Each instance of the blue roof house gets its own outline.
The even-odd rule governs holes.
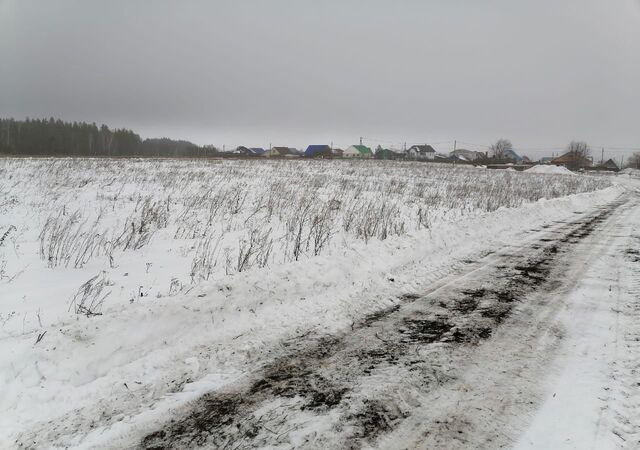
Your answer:
[[[331,158],[332,154],[331,147],[327,145],[309,145],[304,153],[304,157],[314,158],[318,157],[323,158]]]

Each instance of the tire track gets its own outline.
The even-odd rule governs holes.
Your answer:
[[[631,235],[628,248],[624,250],[627,270],[619,271],[617,276],[624,277],[625,282],[618,283],[618,289],[617,296],[622,300],[619,305],[618,316],[619,320],[617,350],[622,356],[611,363],[612,373],[612,378],[614,382],[612,394],[608,398],[607,407],[613,410],[611,433],[615,435],[620,448],[636,449],[640,447],[640,299],[640,234]]]
[[[407,394],[412,391],[433,392],[456,381],[456,369],[509,318],[515,306],[524,302],[534,293],[553,291],[561,285],[559,264],[575,245],[594,232],[624,201],[620,200],[580,219],[548,232],[538,241],[514,252],[491,256],[487,264],[470,262],[471,271],[456,282],[440,286],[425,296],[405,296],[400,305],[366,317],[343,335],[317,337],[292,343],[286,355],[265,366],[260,372],[225,390],[206,394],[161,429],[146,436],[140,444],[141,448],[177,448],[206,446],[212,448],[251,448],[259,446],[278,445],[313,448],[323,445],[356,448],[375,443],[377,438],[392,431],[410,416],[420,403],[416,396]],[[466,425],[445,423],[442,428],[448,430]]]

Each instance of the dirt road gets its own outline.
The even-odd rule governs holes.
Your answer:
[[[141,442],[141,448],[209,447],[214,448],[387,448],[501,448],[513,446],[526,430],[546,397],[540,383],[563,342],[564,330],[556,318],[588,267],[602,256],[603,248],[612,248],[628,237],[613,233],[615,226],[632,220],[640,202],[630,194],[596,211],[575,213],[576,220],[530,231],[527,241],[466,263],[463,273],[442,280],[428,292],[405,296],[399,306],[362,319],[342,335],[301,337],[273,351],[278,355],[272,362],[234,385],[205,395]]]

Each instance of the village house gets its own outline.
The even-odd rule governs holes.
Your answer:
[[[601,164],[600,164],[598,168],[602,170],[612,171],[616,171],[616,172],[620,170],[620,168],[616,162],[612,159],[608,159],[608,160]]]
[[[376,149],[374,157],[377,159],[391,160],[392,159],[400,159],[404,157],[404,154],[401,154],[390,149],[383,148],[379,145]]]
[[[263,154],[268,158],[288,158],[295,157],[300,155],[295,152],[295,149],[287,147],[272,147]]]
[[[332,158],[333,154],[330,146],[328,145],[309,145],[304,153],[304,157],[311,158]]]
[[[563,166],[570,170],[575,170],[592,166],[592,161],[579,152],[570,151],[552,160],[551,164],[559,166]]]
[[[373,154],[370,148],[363,145],[352,145],[346,149],[343,153],[343,158],[372,158]]]
[[[265,150],[261,148],[249,148],[245,146],[240,146],[236,148],[236,149],[233,153],[243,156],[251,157],[260,156],[264,154]]]
[[[423,145],[414,145],[409,148],[406,153],[408,159],[417,160],[434,160],[436,156],[436,152],[434,148],[429,145],[425,144]]]
[[[460,159],[464,161],[474,161],[478,159],[484,158],[487,156],[481,152],[464,149],[456,149],[449,153],[450,157]]]
[[[500,159],[509,160],[517,163],[522,162],[522,157],[512,149],[507,149],[502,154]]]
[[[265,152],[263,156],[270,158],[275,157],[284,157],[288,152],[288,148],[286,147],[271,147],[270,149]]]

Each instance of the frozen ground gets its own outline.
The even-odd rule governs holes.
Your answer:
[[[571,345],[580,345],[580,329],[569,323],[580,298],[594,291],[585,270],[595,264],[632,269],[638,207],[631,176],[609,188],[609,178],[502,172],[405,163],[283,162],[265,163],[3,160],[1,170],[0,287],[2,323],[0,381],[4,384],[0,407],[0,446],[107,448],[199,445],[229,448],[350,446],[454,448],[481,442],[487,447],[516,444],[544,448],[546,409],[556,385],[587,403],[586,395],[570,391],[561,370],[581,370],[595,354],[571,360]],[[598,436],[616,446],[612,434],[633,443],[634,407],[619,398],[630,389],[632,350],[606,360],[587,381],[590,393],[616,369],[616,395],[587,404],[603,410]],[[623,302],[615,314],[602,315],[603,331],[612,319],[622,323],[622,339],[632,332],[631,305]],[[586,308],[580,319],[589,324],[598,308]],[[590,428],[581,426],[575,439],[589,440]],[[612,335],[594,330],[594,346]],[[603,239],[612,263],[603,262]],[[546,376],[550,366],[558,378]]]

